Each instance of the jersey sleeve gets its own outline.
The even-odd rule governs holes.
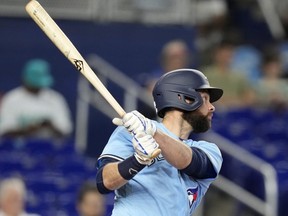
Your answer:
[[[118,126],[114,131],[110,137],[101,155],[98,160],[98,161],[105,158],[110,158],[115,159],[121,161],[129,157],[134,153],[134,149],[132,143],[132,137],[129,133],[123,126]]]
[[[223,160],[222,155],[218,146],[213,143],[211,143],[204,141],[200,141],[196,143],[198,144],[193,146],[196,147],[200,149],[205,152],[205,153],[208,157],[213,165],[214,168],[217,173],[217,175],[220,171],[222,164]]]

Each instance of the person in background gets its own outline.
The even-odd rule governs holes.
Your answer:
[[[211,53],[213,48],[222,40],[224,36],[230,35],[231,30],[229,28],[229,12],[227,2],[223,0],[203,0],[199,1],[194,1],[193,3],[196,13],[194,14],[196,19],[195,26],[196,31],[195,32],[195,36],[194,43],[197,50],[197,60],[200,65],[207,65],[211,63]],[[235,35],[232,36],[235,38]]]
[[[207,77],[212,85],[221,86],[225,92],[225,94],[214,106],[224,109],[229,108],[235,108],[248,107],[253,105],[255,100],[255,94],[250,84],[248,79],[241,73],[231,70],[231,67],[230,67],[234,49],[234,45],[228,41],[222,41],[215,49],[213,59],[213,63],[207,67],[203,67],[203,72]]]
[[[148,91],[148,95],[151,97],[151,101],[153,102],[152,93],[153,88],[157,80],[164,74],[170,71],[177,70],[175,69],[189,68],[191,64],[191,53],[188,46],[184,41],[179,39],[175,39],[168,42],[163,46],[161,51],[160,58],[160,67],[149,73],[145,75],[147,78],[144,77],[144,82],[143,86]],[[156,119],[157,117],[156,113],[153,107],[150,107],[144,104],[139,107],[139,111],[147,117],[152,119]]]
[[[72,129],[72,125],[69,108],[64,98],[61,94],[50,88],[53,84],[53,78],[50,71],[50,66],[47,61],[40,59],[32,59],[26,63],[23,69],[22,80],[23,85],[11,90],[3,96],[0,108],[0,136],[10,137],[15,138],[19,137],[28,138],[26,137],[46,139],[55,138],[63,138],[71,134]]]
[[[77,210],[80,216],[104,216],[105,214],[105,197],[101,194],[98,191],[97,187],[91,183],[87,182],[82,185],[78,194],[77,203]]]
[[[262,75],[256,86],[257,100],[257,104],[263,107],[275,109],[277,110],[282,109],[287,109],[288,105],[288,81],[281,77],[283,72],[279,55],[270,51],[269,53],[264,54],[262,61]]]
[[[25,213],[25,208],[26,190],[24,182],[21,179],[17,178],[9,178],[2,180],[2,181],[0,185],[0,216],[40,216],[37,214],[30,214],[26,212]]]
[[[153,88],[157,80],[164,74],[170,71],[178,69],[187,68],[190,66],[191,62],[191,53],[187,45],[184,41],[178,39],[167,42],[162,48],[162,49],[160,57],[160,68],[156,70],[155,70],[151,72],[153,73],[149,74],[149,77],[146,81],[146,87],[151,94],[153,89]]]

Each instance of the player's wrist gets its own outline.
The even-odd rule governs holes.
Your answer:
[[[131,179],[147,165],[141,163],[136,159],[135,155],[132,156],[126,159],[118,164],[118,170],[123,179],[129,180]]]

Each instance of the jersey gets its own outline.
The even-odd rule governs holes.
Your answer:
[[[151,165],[147,166],[136,175],[123,186],[115,191],[115,201],[112,216],[145,216],[149,215],[168,216],[191,216],[205,194],[209,186],[215,178],[205,179],[193,179],[168,163],[161,154],[157,158],[153,159]],[[123,126],[119,126],[112,134],[99,159],[112,158],[121,161],[130,156],[135,152],[132,143],[132,137]],[[190,147],[196,147],[205,152],[211,161],[216,172],[219,173],[222,163],[222,158],[220,150],[215,144],[204,141],[194,141],[190,139],[182,141]],[[179,138],[173,134],[161,123],[155,122],[157,128],[172,137],[179,140]]]

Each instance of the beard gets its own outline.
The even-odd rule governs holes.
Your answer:
[[[211,122],[208,118],[208,114],[206,115],[204,115],[196,111],[197,112],[193,111],[191,112],[190,111],[184,112],[182,118],[187,121],[191,126],[193,128],[193,132],[196,133],[201,133],[205,132],[209,130],[211,126]]]

